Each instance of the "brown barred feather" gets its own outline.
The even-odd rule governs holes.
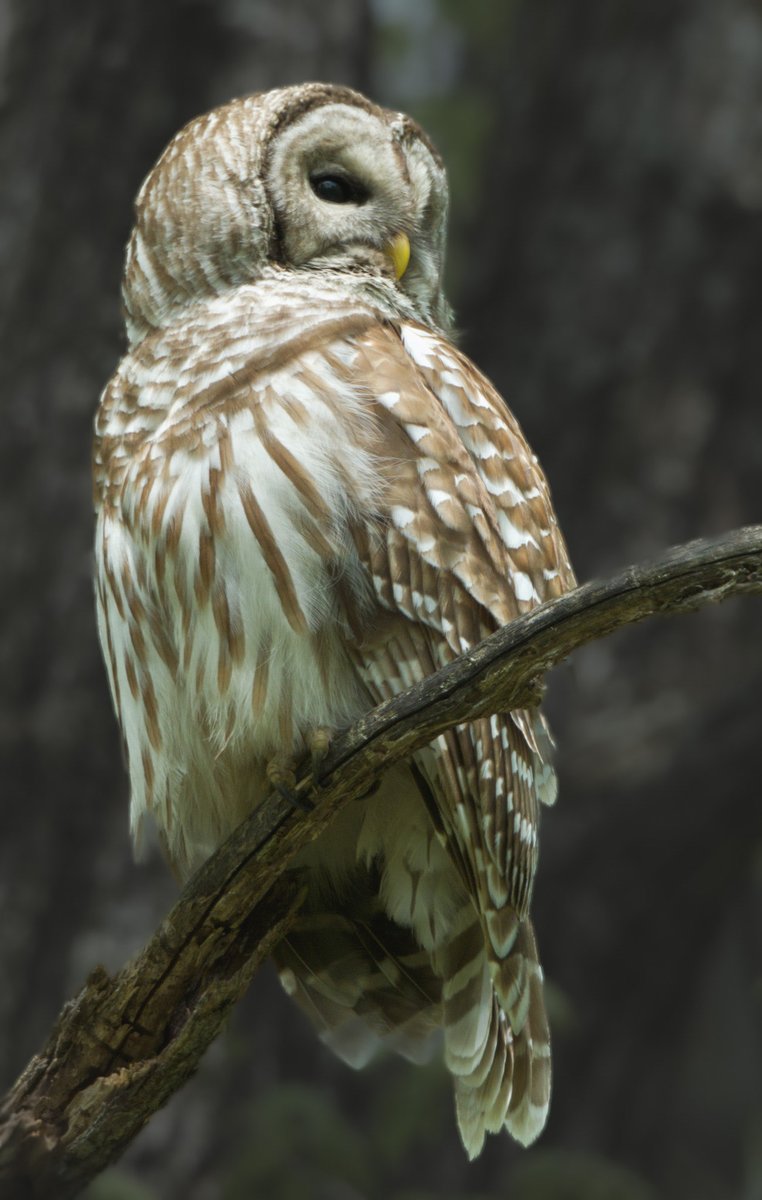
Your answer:
[[[547,497],[542,526],[548,530],[544,553],[537,539],[531,563],[498,538],[493,504],[477,469],[483,460],[470,448],[494,444],[499,435],[510,441],[500,449],[514,461],[524,444],[512,419],[483,380],[471,368],[458,392],[460,413],[469,436],[460,443],[452,426],[444,423],[436,387],[442,383],[433,370],[411,371],[410,358],[386,329],[369,331],[361,339],[366,368],[385,398],[385,412],[379,414],[384,443],[397,449],[396,467],[387,495],[387,506],[417,514],[401,528],[389,523],[370,551],[372,569],[378,601],[399,611],[405,627],[397,633],[396,671],[406,664],[404,687],[474,644],[527,606],[510,588],[511,570],[529,568],[538,599],[545,593],[541,564],[560,563],[567,587],[572,578],[560,538],[551,519],[547,489],[538,468],[528,469],[526,448],[515,474],[524,492]],[[531,1140],[544,1120],[550,1088],[546,1066],[547,1026],[537,982],[541,976],[528,912],[537,856],[538,800],[534,776],[537,745],[522,732],[532,727],[533,717],[530,713],[486,718],[450,731],[438,740],[437,774],[421,764],[437,796],[450,843],[460,847],[453,859],[481,917],[481,950],[486,952],[491,981],[509,1028],[502,1034],[521,1047],[523,1074],[515,1074],[506,1124],[522,1140]],[[445,982],[444,1033],[480,1002],[480,979],[474,975],[448,1000]],[[480,1070],[459,1082],[459,1107],[472,1123],[480,1104],[492,1111],[487,1089],[474,1093],[485,1063],[479,1058]],[[386,690],[373,685],[381,672],[370,669],[376,648],[368,637],[357,652],[358,664],[375,700],[384,699]],[[432,435],[419,435],[419,428],[436,429],[438,468],[421,472],[419,465],[431,449]],[[476,409],[464,384],[471,379],[490,407]],[[463,361],[448,347],[450,389],[455,369]],[[418,547],[434,558],[434,576],[429,575]],[[531,989],[535,989],[534,1027],[528,1025]],[[388,633],[385,628],[380,654],[387,655]],[[474,1055],[484,1054],[485,1043],[476,1040]],[[532,1074],[534,1053],[544,1064]],[[517,526],[516,504],[511,506],[512,526]],[[538,1100],[540,1079],[544,1080],[544,1098]],[[424,577],[436,586],[424,592]]]

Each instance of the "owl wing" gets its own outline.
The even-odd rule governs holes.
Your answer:
[[[356,646],[355,659],[374,700],[385,699],[436,670],[520,614],[574,586],[575,581],[551,505],[547,482],[512,416],[490,384],[449,344],[422,328],[378,326],[359,338],[357,371],[373,385],[373,404],[386,456],[384,471],[388,489],[378,523],[355,530],[360,556],[369,567],[380,612]],[[552,768],[546,759],[550,739],[541,714],[525,710],[477,721],[475,745],[462,729],[439,740],[453,809],[441,815],[460,850],[459,869],[474,895],[501,907],[507,902],[522,917],[527,913],[536,861],[537,801],[554,799]],[[505,936],[495,914],[491,923],[497,945]]]
[[[553,512],[547,483],[516,423],[493,388],[455,348],[422,327],[376,326],[359,337],[353,370],[370,388],[387,489],[378,519],[354,530],[360,558],[369,567],[377,610],[354,643],[355,663],[374,701],[386,699],[446,664],[519,614],[573,586],[574,578]],[[463,1140],[478,1149],[485,1129],[506,1124],[521,1141],[532,1140],[544,1122],[549,1092],[549,1051],[540,972],[528,911],[537,860],[538,806],[556,796],[548,732],[540,712],[524,710],[494,715],[450,730],[417,758],[429,812],[479,916],[484,936],[476,939],[466,914],[462,931],[439,949],[448,1066],[464,1085],[456,1091]],[[491,978],[497,1002],[485,1002],[485,978]]]

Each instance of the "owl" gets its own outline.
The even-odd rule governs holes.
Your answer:
[[[181,878],[193,872],[274,785],[287,789],[296,762],[358,716],[445,665],[515,617],[575,583],[543,475],[512,414],[488,381],[454,345],[442,281],[448,196],[442,160],[418,124],[343,87],[309,83],[238,99],[193,121],[171,141],[139,191],[122,286],[129,347],[99,401],[95,435],[96,585],[99,632],[129,769],[133,838],[151,817],[170,863]],[[439,1039],[454,1086],[458,1127],[468,1156],[478,1155],[487,1133],[507,1129],[521,1144],[533,1141],[545,1123],[550,1091],[550,1050],[541,971],[530,916],[540,804],[555,800],[550,736],[539,709],[525,709],[460,724],[384,775],[373,793],[347,806],[298,859],[308,893],[296,924],[274,953],[282,982],[337,1054],[361,1067],[381,1042],[416,1061]]]

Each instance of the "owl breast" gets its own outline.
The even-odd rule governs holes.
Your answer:
[[[353,354],[347,342],[332,355],[307,349],[275,370],[260,362],[255,337],[240,337],[211,370],[207,356],[202,385],[190,350],[179,387],[166,391],[155,368],[148,384],[144,354],[140,379],[123,378],[104,403],[98,451],[113,480],[99,519],[99,618],[128,755],[132,783],[131,820],[136,833],[148,812],[159,821],[170,857],[184,872],[200,864],[262,795],[266,762],[275,756],[301,753],[306,732],[318,726],[341,727],[371,704],[347,653],[347,611],[362,613],[369,584],[351,536],[354,524],[367,520],[383,491],[369,418],[348,378]],[[158,344],[154,352],[160,362],[175,349]],[[183,388],[183,377],[194,378],[194,388]]]

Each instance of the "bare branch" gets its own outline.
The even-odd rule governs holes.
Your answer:
[[[306,775],[297,786],[315,802],[314,812],[301,814],[275,795],[251,815],[193,878],[142,953],[113,977],[97,968],[78,997],[65,1006],[44,1049],[31,1061],[0,1107],[0,1193],[15,1197],[72,1197],[127,1146],[150,1116],[189,1078],[232,1007],[295,916],[302,898],[297,877],[286,869],[296,853],[325,828],[342,805],[366,792],[381,772],[452,725],[485,714],[536,703],[545,672],[578,647],[652,615],[687,612],[739,593],[762,591],[762,525],[674,549],[654,565],[629,568],[607,582],[588,584],[518,619],[438,673],[367,714],[335,740],[325,765],[324,784],[315,794]]]

